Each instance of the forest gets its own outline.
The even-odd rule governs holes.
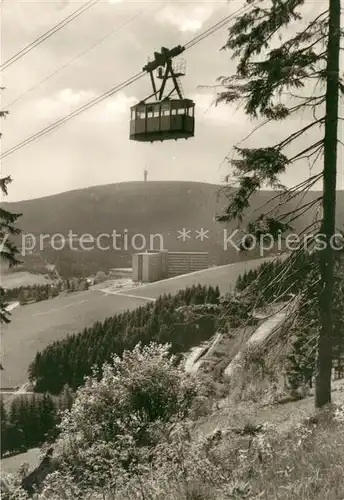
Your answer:
[[[217,304],[220,297],[219,287],[209,287],[198,285],[179,292],[176,296],[166,295],[161,297],[153,304],[148,304],[133,311],[129,311],[107,318],[103,321],[99,322],[77,334],[71,335],[64,340],[55,342],[42,351],[38,352],[29,369],[29,379],[34,383],[36,392],[49,392],[53,394],[58,394],[66,383],[74,390],[82,384],[85,376],[90,375],[93,365],[100,366],[105,362],[110,360],[114,354],[121,355],[124,350],[132,349],[139,342],[144,345],[153,341],[161,343],[171,342],[172,353],[182,353],[202,341],[207,340],[213,336],[216,330],[216,318],[202,313],[197,321],[185,321],[185,311],[179,308],[190,305]]]
[[[57,282],[52,284],[38,285],[38,284],[26,286],[22,286],[4,289],[1,289],[1,298],[4,302],[19,301],[21,306],[33,302],[37,302],[56,297],[63,291],[72,292],[88,290],[89,285],[86,279],[80,278],[75,278],[73,279],[60,280]]]
[[[228,329],[238,329],[249,321],[254,322],[252,315],[254,310],[275,302],[285,302],[296,296],[301,296],[297,316],[288,334],[292,348],[289,357],[289,376],[295,386],[305,381],[310,384],[315,371],[315,347],[317,327],[317,311],[315,305],[319,290],[316,278],[318,271],[318,255],[299,251],[289,257],[285,263],[279,260],[262,264],[254,271],[250,271],[239,277],[233,294],[221,298],[219,288],[196,286],[181,291],[175,296],[162,296],[153,304],[149,304],[132,311],[113,316],[63,340],[55,342],[36,355],[29,368],[29,380],[34,383],[35,391],[58,394],[66,384],[75,390],[83,383],[85,377],[91,374],[93,365],[100,367],[115,354],[120,355],[126,350],[131,349],[139,343],[145,345],[151,342],[171,343],[171,353],[180,354],[203,341],[209,340],[216,332]],[[344,301],[344,274],[342,258],[338,255],[336,267],[334,308],[335,312],[334,345],[334,370],[339,377],[342,372],[344,345],[343,339],[344,321],[342,313],[342,305]],[[209,311],[205,306],[212,303],[217,309]],[[226,311],[226,323],[220,320]]]
[[[17,397],[8,404],[2,396],[0,401],[1,435],[1,456],[10,455],[40,446],[44,443],[55,440],[58,434],[57,429],[57,425],[60,421],[60,416],[63,411],[71,408],[73,401],[73,394],[66,385],[59,397],[55,397],[48,394],[24,395]]]

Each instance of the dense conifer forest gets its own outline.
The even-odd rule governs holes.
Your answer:
[[[70,389],[66,386],[61,393],[59,397],[54,397],[47,393],[34,395],[25,395],[17,397],[7,404],[3,398],[0,399],[1,433],[1,456],[25,451],[31,448],[37,447],[46,442],[53,441],[57,436],[57,425],[60,421],[60,413],[67,409],[71,408],[73,400],[73,395]]]
[[[120,355],[126,350],[131,349],[138,343],[145,345],[151,342],[170,343],[172,353],[180,354],[203,341],[208,340],[218,331],[224,333],[227,328],[239,328],[249,322],[253,323],[252,314],[258,308],[262,308],[274,302],[286,302],[295,297],[299,297],[298,313],[286,336],[292,348],[289,356],[288,371],[292,385],[303,383],[311,384],[315,366],[315,349],[317,321],[316,298],[319,292],[317,277],[318,273],[318,254],[308,254],[304,252],[298,252],[289,257],[285,262],[278,260],[263,264],[256,269],[240,276],[237,282],[235,292],[225,297],[220,297],[219,288],[196,286],[180,291],[176,296],[166,295],[161,297],[154,303],[109,318],[63,340],[55,342],[41,352],[38,352],[29,369],[29,378],[35,385],[35,391],[59,394],[65,383],[74,390],[83,384],[85,376],[90,375],[94,365],[100,367],[115,354]],[[343,337],[344,325],[341,310],[344,299],[344,281],[342,260],[338,257],[336,268],[335,304],[334,367],[336,375],[340,376],[343,370]],[[211,311],[204,306],[211,303],[218,308]],[[196,316],[191,314],[195,307],[201,307]],[[226,323],[221,319],[226,310]]]
[[[86,328],[78,334],[74,334],[61,341],[54,342],[42,352],[38,352],[29,369],[30,380],[34,382],[36,391],[58,394],[66,383],[74,390],[83,383],[84,377],[91,374],[92,366],[96,365],[100,367],[105,362],[110,360],[114,354],[121,355],[124,350],[132,349],[139,341],[144,345],[154,341],[160,343],[171,343],[173,353],[181,353],[200,342],[213,336],[216,330],[216,318],[212,315],[204,314],[196,321],[185,321],[185,311],[178,309],[188,305],[217,304],[221,295],[218,287],[205,287],[198,285],[179,292],[176,296],[166,295],[161,297],[154,303],[106,319],[102,322],[96,322],[91,328]]]

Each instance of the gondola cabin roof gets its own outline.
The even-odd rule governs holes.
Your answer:
[[[166,99],[161,101],[147,103],[143,102],[131,107],[130,138],[132,140],[143,142],[152,142],[169,140],[174,139],[187,139],[194,136],[195,122],[194,112],[195,106],[194,102],[190,99]]]

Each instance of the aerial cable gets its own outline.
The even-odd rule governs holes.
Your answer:
[[[119,31],[126,26],[142,15],[142,12],[139,12],[133,16],[120,25],[113,29],[106,35],[97,41],[85,50],[83,51],[63,65],[58,68],[46,77],[31,87],[18,97],[10,103],[3,106],[8,109],[31,92],[49,80],[61,71],[100,44],[110,37],[115,33]]]
[[[146,75],[146,71],[142,71],[137,74],[90,101],[76,110],[70,113],[66,116],[60,119],[33,135],[7,150],[0,156],[1,159],[5,158],[11,154],[42,137],[48,133],[60,127],[76,116],[86,111],[95,105],[110,97],[124,88],[134,83],[141,78]],[[236,16],[239,11],[245,11],[249,9],[242,7],[230,15],[227,16],[213,26],[191,40],[184,46],[186,51],[187,50],[208,37],[221,28]]]
[[[201,41],[214,33],[218,30],[223,27],[230,21],[241,11],[247,11],[250,9],[247,7],[244,8],[243,6],[239,8],[235,11],[235,12],[225,17],[218,22],[214,25],[209,28],[199,35],[198,35],[184,45],[186,51],[192,47]]]
[[[3,71],[32,50],[39,45],[59,31],[92,7],[101,0],[89,0],[88,2],[80,7],[50,29],[21,50],[6,61],[0,66],[0,70]]]

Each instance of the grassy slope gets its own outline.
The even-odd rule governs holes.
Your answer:
[[[225,490],[228,494],[229,487],[236,483],[237,491],[231,498],[239,500],[246,497],[242,494],[246,484],[252,489],[249,498],[271,500],[343,500],[343,471],[344,462],[342,429],[324,424],[310,434],[304,426],[298,430],[295,426],[314,414],[314,399],[310,396],[304,400],[262,408],[259,404],[243,404],[229,405],[221,411],[216,411],[199,421],[196,427],[196,436],[207,436],[220,429],[224,432],[223,445],[220,441],[218,453],[224,464],[229,457],[228,484]],[[269,432],[263,435],[258,448],[261,452],[262,462],[257,460],[257,449],[247,450],[247,440],[230,433],[226,438],[226,432],[232,428],[243,428],[245,424],[258,425],[267,422],[276,432]],[[39,449],[32,449],[25,453],[1,460],[1,468],[3,472],[17,472],[23,462],[28,463],[31,470],[39,464]],[[344,381],[338,381],[333,384],[333,399],[336,404],[344,405]],[[236,455],[233,451],[241,449],[242,457],[239,461]],[[209,496],[201,496],[205,487],[200,487],[199,498],[204,498],[208,500]],[[219,500],[228,499],[226,495],[215,497]],[[245,449],[247,454],[245,459]]]
[[[140,287],[138,289],[114,295],[106,295],[100,291],[92,288],[87,291],[74,293],[66,296],[62,295],[53,299],[20,307],[13,311],[11,323],[3,327],[3,334],[2,350],[4,370],[1,377],[1,387],[12,387],[26,383],[27,377],[27,368],[37,352],[56,340],[64,338],[70,333],[80,332],[84,328],[92,325],[95,321],[99,321],[129,309],[132,310],[149,302],[151,298],[157,298],[165,293],[175,294],[180,290],[197,283],[208,285],[219,286],[222,293],[226,293],[234,287],[237,277],[247,269],[253,268],[258,264],[255,261],[206,270]]]
[[[52,282],[52,280],[46,278],[41,274],[31,274],[27,272],[23,272],[19,272],[11,273],[4,274],[1,278],[1,283],[4,288],[9,289],[18,287],[23,286],[44,285],[48,284]]]
[[[105,295],[101,292],[87,291],[64,296],[60,296],[54,299],[24,306],[13,311],[11,323],[3,326],[2,356],[4,369],[1,376],[1,387],[12,387],[19,386],[27,381],[27,369],[37,352],[43,349],[56,340],[64,338],[70,333],[77,333],[86,327],[90,326],[96,321],[102,321],[107,317],[123,312],[128,309],[133,309],[143,305],[145,301],[117,295]]]
[[[302,400],[284,404],[263,407],[258,403],[238,403],[234,405],[229,402],[224,410],[214,412],[201,421],[197,427],[197,435],[211,435],[216,431],[221,430],[224,436],[223,441],[219,443],[219,455],[222,463],[229,459],[228,477],[233,476],[233,484],[238,488],[232,498],[236,500],[244,498],[271,500],[342,500],[344,488],[343,468],[344,464],[343,431],[343,423],[339,424],[331,420],[328,410],[316,412],[314,408],[314,397],[308,397]],[[254,426],[264,424],[266,429],[250,447],[245,438],[239,439],[228,430],[232,428],[242,428],[246,425]],[[334,406],[344,407],[344,384],[341,380],[333,383],[333,400]],[[226,495],[218,495],[218,500],[225,500]],[[225,491],[229,490],[228,485]]]
[[[205,417],[199,420],[197,427],[197,435],[205,435],[212,434],[216,429],[224,430],[229,427],[243,427],[247,422],[257,425],[267,422],[278,427],[280,431],[286,432],[293,428],[294,425],[315,414],[314,403],[314,390],[312,390],[308,396],[301,400],[288,402],[283,404],[273,404],[269,405],[261,402],[253,402],[249,400],[240,401],[236,400],[234,405],[231,399],[223,400],[218,409]],[[344,405],[344,380],[332,381],[332,402],[336,405]]]

